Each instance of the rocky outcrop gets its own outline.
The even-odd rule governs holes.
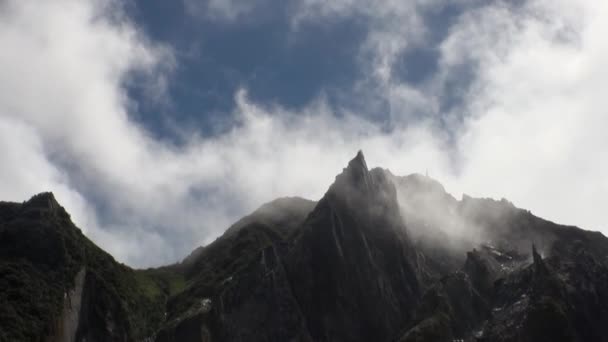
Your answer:
[[[401,324],[410,318],[421,294],[421,287],[417,254],[409,240],[406,228],[400,215],[394,186],[381,170],[369,171],[360,151],[319,202],[292,240],[286,263],[287,273],[295,296],[306,319],[308,329],[313,340],[320,341],[387,340],[397,332]]]
[[[202,328],[212,340],[319,341],[349,341],[361,339],[389,339],[412,314],[422,290],[421,275],[425,272],[423,259],[411,244],[399,210],[394,185],[381,170],[368,170],[364,157],[360,152],[348,165],[302,223],[286,236],[266,224],[252,223],[229,230],[224,236],[201,252],[196,285],[173,300],[176,307],[190,298],[209,298],[214,305],[209,312],[202,313],[195,310],[196,302],[184,305],[190,314],[172,317],[159,336],[158,341],[175,341],[179,335],[197,339]],[[240,246],[236,255],[229,254],[231,246]],[[218,272],[222,274],[217,281],[204,285],[212,277],[217,277]],[[236,261],[240,266],[231,266]]]
[[[293,296],[284,266],[288,237],[301,225],[316,202],[293,197],[279,199],[266,204],[230,227],[224,235],[211,244],[194,252],[177,266],[192,285],[169,301],[167,307],[167,320],[157,337],[156,341],[189,341],[257,340],[280,341],[284,340],[307,341],[309,337],[298,304]],[[209,303],[208,309],[203,309],[202,302]]]
[[[58,324],[58,332],[56,337],[49,339],[52,341],[58,341],[73,342],[77,341],[77,332],[79,325],[83,292],[86,273],[86,268],[84,268],[79,271],[74,280],[74,288],[65,293],[63,303],[63,307]]]
[[[271,245],[259,251],[243,271],[226,278],[220,288],[208,298],[203,298],[186,312],[169,322],[158,335],[156,342],[199,341],[312,341],[307,331],[305,320],[293,295],[285,271],[280,251],[276,245]]]
[[[120,264],[85,237],[50,193],[41,194],[24,203],[0,203],[0,341],[111,341],[426,341],[608,341],[608,240],[603,234],[545,221],[505,200],[479,199],[464,196],[460,201],[449,195],[439,183],[425,175],[395,176],[385,169],[368,169],[363,153],[356,154],[318,203],[297,198],[283,198],[269,203],[234,224],[214,242],[198,249],[181,263],[156,269],[136,271]]]
[[[0,203],[0,284],[0,341],[132,341],[154,333],[159,327],[158,311],[162,304],[162,298],[147,295],[145,289],[155,285],[152,280],[117,262],[87,239],[71,221],[69,215],[57,202],[52,193],[42,193],[21,204],[11,203]]]
[[[239,231],[254,224],[260,224],[270,228],[277,234],[284,238],[300,226],[306,217],[312,210],[315,206],[317,202],[298,197],[286,197],[276,199],[263,205],[252,213],[239,220],[229,227],[221,237],[211,245],[215,246],[220,245],[229,245]],[[197,261],[209,259],[203,254],[216,254],[205,246],[197,248],[178,265],[187,274],[191,276],[196,274],[200,265],[197,265]]]

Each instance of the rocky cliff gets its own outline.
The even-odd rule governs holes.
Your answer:
[[[140,340],[154,335],[161,321],[164,309],[164,299],[162,293],[151,290],[156,284],[153,278],[116,262],[111,256],[97,247],[71,222],[69,214],[58,204],[51,193],[42,193],[21,204],[0,202],[0,341],[125,341]]]
[[[369,169],[361,152],[349,163],[318,202],[286,197],[269,203],[234,224],[217,241],[197,249],[181,263],[156,269],[134,270],[118,263],[84,236],[50,193],[40,194],[22,204],[0,202],[0,341],[405,341],[608,341],[608,240],[603,234],[548,222],[503,200],[479,199],[464,196],[460,201],[447,193],[441,184],[425,175],[396,176],[383,169]]]

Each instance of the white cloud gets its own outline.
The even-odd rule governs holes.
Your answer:
[[[98,224],[92,209],[75,186],[77,178],[90,185],[92,191],[112,193],[119,198],[125,196],[120,189],[127,182],[126,191],[131,189],[133,193],[155,180],[137,176],[139,166],[152,162],[151,150],[157,150],[160,155],[167,153],[130,121],[125,108],[127,101],[121,85],[132,71],[154,74],[160,59],[168,55],[164,50],[147,44],[143,38],[120,14],[118,4],[110,1],[72,1],[66,0],[40,3],[28,1],[4,1],[0,13],[0,44],[3,48],[0,57],[0,122],[4,132],[2,146],[7,152],[2,154],[2,198],[23,200],[33,194],[47,189],[55,191],[84,230],[95,239],[104,230]],[[121,256],[119,251],[115,251],[111,240],[105,247]]]
[[[466,192],[481,196],[506,197],[542,216],[561,222],[607,231],[606,218],[597,205],[608,196],[607,156],[608,136],[603,132],[608,125],[608,115],[604,110],[607,99],[602,94],[608,69],[608,44],[603,37],[608,27],[602,19],[608,10],[608,5],[592,1],[558,1],[530,0],[519,6],[506,2],[498,1],[471,8],[462,15],[439,47],[441,59],[437,74],[425,84],[414,87],[393,77],[394,59],[412,44],[416,45],[428,37],[428,29],[422,19],[425,13],[443,6],[445,2],[384,2],[374,5],[370,2],[350,0],[327,3],[309,0],[305,18],[311,17],[315,20],[329,16],[349,15],[352,11],[368,16],[375,25],[361,53],[366,59],[368,74],[373,76],[380,93],[391,103],[391,119],[394,126],[418,124],[411,113],[425,113],[428,122],[438,115],[445,118],[451,115],[463,117],[464,125],[451,128],[455,137],[452,148],[445,148],[438,131],[431,130],[428,138],[439,151],[439,155],[417,169],[427,166],[442,180],[456,193]],[[439,102],[447,80],[458,78],[459,67],[464,65],[474,68],[474,80],[465,94],[464,105],[451,109],[453,113],[440,112]],[[410,155],[402,152],[377,161],[381,165],[392,165],[397,172],[417,171],[400,163]],[[461,5],[472,5],[474,1],[462,1]],[[466,90],[468,86],[463,79],[462,87]]]
[[[199,17],[203,17],[221,22],[222,21],[232,22],[249,13],[257,6],[259,6],[259,0],[185,0],[184,3],[189,14]]]
[[[122,14],[117,4],[109,0],[33,2],[12,0],[0,4],[0,178],[0,199],[24,200],[36,192],[52,189],[87,235],[120,260],[138,266],[173,262],[199,244],[209,241],[240,216],[277,196],[296,195],[318,199],[349,158],[362,147],[370,164],[389,168],[398,175],[430,169],[431,175],[447,184],[449,190],[483,196],[505,197],[548,218],[596,229],[605,228],[605,216],[599,206],[608,195],[608,141],[603,131],[607,126],[605,87],[608,44],[602,37],[608,28],[602,19],[608,8],[599,2],[532,1],[522,10],[495,3],[464,15],[442,44],[440,70],[431,82],[418,89],[391,77],[395,57],[412,42],[426,35],[418,12],[426,10],[416,3],[387,2],[385,8],[356,1],[331,2],[331,6],[308,0],[306,20],[363,11],[386,25],[375,25],[361,51],[361,67],[372,79],[361,82],[360,88],[382,95],[391,103],[392,128],[388,131],[352,112],[337,118],[322,98],[298,112],[251,102],[243,89],[236,96],[233,130],[212,138],[192,137],[185,146],[177,147],[156,140],[129,118],[129,100],[122,86],[135,71],[162,85],[171,61],[170,51],[148,41]],[[462,107],[457,108],[465,118],[463,126],[449,136],[435,125],[442,85],[460,64],[476,65],[476,77]],[[411,113],[425,111],[429,116],[411,120]]]
[[[550,219],[596,229],[606,229],[606,217],[599,206],[608,194],[607,180],[608,162],[606,155],[608,140],[603,128],[608,127],[607,100],[602,91],[606,86],[608,43],[603,37],[604,32],[608,32],[608,26],[601,18],[608,10],[608,5],[592,1],[569,2],[532,1],[522,10],[515,12],[503,7],[490,7],[464,17],[446,47],[445,55],[456,54],[472,55],[480,65],[478,79],[467,101],[471,116],[460,142],[460,150],[465,158],[461,179],[462,188],[479,195],[504,196]]]

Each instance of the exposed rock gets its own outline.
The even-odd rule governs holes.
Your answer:
[[[464,196],[460,201],[449,195],[440,183],[424,175],[395,176],[385,169],[369,169],[360,151],[331,185],[319,203],[296,198],[283,198],[269,203],[235,223],[225,234],[209,245],[197,249],[181,263],[154,269],[136,271],[120,264],[86,238],[50,193],[42,193],[23,203],[0,203],[0,341],[17,341],[277,341],[608,341],[608,240],[603,234],[556,224],[537,217],[505,200],[479,199]]]
[[[260,224],[266,226],[283,238],[290,234],[298,227],[299,227],[306,217],[312,210],[316,204],[316,202],[298,197],[284,197],[272,201],[263,205],[252,213],[239,220],[227,229],[225,233],[212,245],[229,245],[231,242],[241,230],[256,224]],[[200,260],[209,259],[204,254],[214,254],[214,251],[206,251],[206,247],[197,248],[178,265],[187,275],[193,275],[198,272],[196,263]]]
[[[0,212],[6,213],[0,219],[0,308],[0,341],[96,341],[141,339],[157,330],[160,322],[157,313],[162,304],[162,298],[148,298],[140,281],[148,280],[146,276],[137,274],[131,269],[118,263],[109,255],[90,242],[71,221],[69,216],[50,193],[42,193],[20,205],[0,203]]]
[[[287,272],[296,298],[305,317],[310,334],[314,341],[388,340],[398,331],[402,323],[410,318],[421,294],[421,286],[418,275],[417,254],[410,242],[399,211],[394,186],[381,170],[368,171],[362,152],[358,153],[320,201],[297,233],[286,261]]]
[[[57,340],[61,341],[70,342],[77,341],[77,331],[79,324],[83,291],[86,273],[86,268],[82,268],[78,273],[74,281],[74,288],[65,293],[64,299],[63,308],[59,321]]]

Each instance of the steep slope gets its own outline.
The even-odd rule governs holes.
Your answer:
[[[196,334],[192,335],[188,326],[197,313],[204,312],[211,303],[208,299],[216,291],[259,272],[248,266],[261,255],[266,255],[264,264],[271,266],[272,256],[265,248],[285,239],[294,228],[299,225],[314,206],[315,202],[294,197],[278,199],[264,205],[254,212],[235,223],[224,235],[212,244],[194,252],[182,263],[148,270],[134,270],[117,262],[87,239],[71,221],[69,215],[55,200],[51,193],[43,193],[24,203],[0,202],[0,308],[0,341],[134,341],[172,338],[171,332],[176,325],[187,327],[178,331],[176,340],[195,340]],[[234,273],[239,273],[234,282],[225,282]],[[194,329],[200,334],[200,325]]]
[[[372,339],[387,340],[398,331],[402,323],[410,317],[421,293],[423,279],[429,279],[422,257],[411,245],[399,209],[394,186],[381,170],[368,171],[363,155],[359,152],[303,222],[293,228],[290,235],[285,236],[263,223],[246,224],[238,223],[214,243],[204,248],[197,257],[194,268],[198,273],[196,283],[173,300],[168,312],[180,313],[159,336],[159,341],[175,341],[186,338],[217,340],[238,340],[279,341],[287,340],[312,341],[367,340]],[[217,258],[218,250],[231,253],[229,258]]]
[[[152,280],[119,263],[92,243],[74,226],[65,210],[57,203],[51,193],[41,193],[23,204],[11,203],[0,203],[0,291],[0,341],[106,341],[110,340],[135,341],[153,335],[162,318],[163,297],[154,291],[155,285]]]
[[[292,246],[285,262],[294,293],[306,318],[309,331],[314,341],[388,340],[398,329],[403,322],[409,319],[422,291],[422,273],[426,271],[411,243],[400,215],[394,186],[381,170],[369,171],[363,156],[360,151],[335,181],[291,241]]]
[[[559,225],[534,216],[528,211],[517,208],[505,200],[477,199],[465,196],[459,201],[448,195],[436,181],[421,175],[394,178],[408,227],[415,231],[415,243],[434,263],[440,263],[443,276],[424,294],[414,319],[406,324],[399,338],[403,341],[449,341],[453,339],[468,339],[482,341],[607,341],[605,326],[608,320],[606,287],[608,252],[608,239],[600,233],[587,231],[575,227]],[[450,242],[442,242],[436,237],[451,238]],[[458,260],[458,263],[445,263],[446,259]],[[470,247],[470,252],[460,253]]]
[[[457,270],[464,261],[465,253],[479,242],[479,234],[459,215],[459,201],[449,194],[441,184],[432,178],[418,174],[414,174],[406,176],[395,176],[388,170],[383,170],[386,175],[395,185],[400,210],[404,221],[407,226],[412,240],[417,249],[426,255],[435,268],[444,273]]]
[[[269,228],[275,235],[284,238],[300,225],[316,204],[316,202],[298,197],[285,197],[276,199],[263,205],[252,213],[244,217],[236,222],[227,229],[224,234],[213,243],[207,246],[202,246],[197,248],[179,264],[180,266],[187,275],[192,276],[200,272],[200,268],[205,266],[199,264],[202,259],[208,264],[207,260],[213,257],[223,250],[234,244],[234,240],[237,238],[240,231],[255,225],[262,225]],[[265,247],[263,242],[261,247]]]
[[[83,236],[50,193],[41,194],[24,203],[0,203],[0,341],[395,341],[608,341],[608,240],[604,235],[543,220],[505,200],[478,199],[465,196],[459,201],[446,192],[440,183],[424,175],[394,176],[387,170],[369,168],[360,152],[335,180],[319,203],[296,198],[277,199],[238,221],[213,243],[197,249],[181,263],[149,270],[133,270],[117,262]]]
[[[223,340],[288,340],[304,334],[303,321],[291,292],[280,258],[285,252],[287,238],[304,220],[316,203],[302,198],[292,197],[278,199],[266,204],[234,224],[219,238],[207,246],[198,248],[177,267],[183,272],[189,284],[184,291],[171,298],[167,306],[167,320],[156,341]]]

